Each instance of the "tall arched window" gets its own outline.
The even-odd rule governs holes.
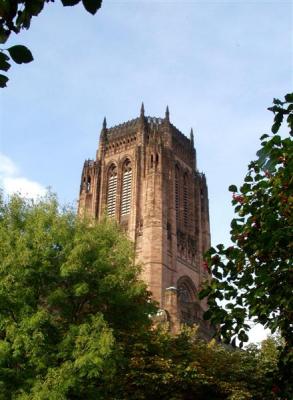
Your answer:
[[[178,286],[177,290],[178,292],[178,296],[180,303],[191,303],[193,300],[192,292],[190,286],[185,282],[181,282]]]
[[[184,226],[187,227],[188,223],[188,178],[187,173],[184,174],[183,187],[183,198],[184,216]]]
[[[116,204],[117,184],[117,168],[113,163],[110,168],[108,173],[108,177],[107,198],[107,212],[108,216],[114,216],[115,214],[116,208]]]
[[[179,180],[180,178],[179,173],[179,168],[176,164],[175,167],[175,204],[176,218],[177,226],[179,223],[179,211],[180,207],[179,200]]]
[[[129,214],[130,213],[131,203],[131,191],[132,177],[132,173],[131,162],[128,160],[126,160],[123,166],[122,175],[122,183],[121,204],[121,216],[124,216]]]
[[[190,278],[185,275],[178,280],[177,284],[178,304],[180,315],[180,319],[182,324],[192,325],[198,321],[198,311],[199,305],[197,299],[196,293],[196,289],[194,284]]]

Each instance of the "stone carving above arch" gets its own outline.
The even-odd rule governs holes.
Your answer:
[[[107,163],[105,170],[106,174],[112,173],[112,171],[116,171],[116,173],[118,172],[118,168],[117,163],[112,160],[111,161]]]
[[[133,161],[131,156],[127,154],[125,154],[119,161],[119,167],[122,167],[123,168],[126,163],[131,163],[129,164],[133,165]]]
[[[196,249],[196,242],[194,237],[187,234],[178,229],[177,230],[177,252],[178,258],[179,258],[195,267]]]
[[[177,287],[178,297],[179,301],[188,302],[193,302],[197,300],[197,290],[195,285],[191,279],[187,276],[183,276],[178,279],[177,283]]]

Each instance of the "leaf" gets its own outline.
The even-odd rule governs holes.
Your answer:
[[[41,12],[44,6],[44,0],[34,0],[29,2],[27,6],[27,9],[31,15],[36,16]]]
[[[261,141],[264,139],[269,137],[269,135],[267,134],[263,134],[260,138]]]
[[[293,102],[293,93],[290,93],[286,95],[285,94],[285,98],[286,102]]]
[[[30,51],[26,46],[20,45],[16,45],[7,49],[10,55],[14,62],[18,63],[16,64],[28,63],[34,60],[31,52]]]
[[[238,305],[243,306],[243,301],[242,297],[237,297],[236,301]]]
[[[209,287],[206,288],[200,291],[198,295],[200,299],[202,299],[208,296],[211,292],[211,288]]]
[[[9,79],[5,76],[1,74],[0,75],[0,87],[3,88],[7,86],[6,84],[8,80]]]
[[[204,313],[203,318],[205,320],[209,320],[211,318],[212,314],[211,310],[208,310]]]
[[[219,280],[223,279],[222,278],[222,273],[216,270],[213,270],[213,276]]]
[[[73,6],[79,3],[81,1],[79,0],[61,0],[61,1],[64,7],[65,6]]]
[[[239,332],[239,336],[238,336],[240,341],[243,342],[247,342],[249,339],[246,333],[244,333],[246,332],[242,330]]]
[[[22,11],[19,11],[18,14],[16,21],[16,26],[20,29],[26,28],[27,30],[30,26],[31,21],[32,17],[32,15],[26,8]]]
[[[230,185],[228,189],[230,192],[237,192],[238,190],[237,191],[237,186],[235,185]]]
[[[283,120],[284,115],[282,114],[284,113],[280,112],[276,114],[274,120],[274,121],[279,123],[281,124]]]
[[[10,68],[11,65],[7,62],[9,59],[9,57],[5,54],[2,52],[0,52],[0,69],[6,71]]]
[[[240,189],[243,194],[244,194],[248,193],[251,189],[251,185],[247,183],[245,183]]]
[[[4,44],[7,40],[10,34],[10,32],[6,30],[1,26],[0,27],[0,44]]]
[[[272,142],[274,145],[281,146],[281,137],[278,135],[274,136],[271,140],[271,144]]]
[[[86,10],[90,13],[94,15],[101,6],[102,4],[102,0],[82,0],[82,2]]]
[[[246,182],[253,182],[253,178],[249,175],[247,175],[244,180]]]
[[[269,107],[268,110],[274,113],[278,113],[280,112],[282,113],[284,111],[282,107],[275,105],[273,107]]]
[[[273,124],[271,130],[274,134],[278,132],[279,129],[281,124],[278,122],[277,122]]]
[[[282,105],[285,103],[283,102],[278,99],[274,98],[273,100],[273,104],[278,105]]]

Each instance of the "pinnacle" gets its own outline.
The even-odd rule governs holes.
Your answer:
[[[144,110],[144,105],[143,101],[141,105],[140,116],[143,117],[144,117],[145,109]]]
[[[166,121],[170,122],[169,121],[170,113],[169,114],[169,109],[168,105],[167,105],[165,113],[165,117]]]

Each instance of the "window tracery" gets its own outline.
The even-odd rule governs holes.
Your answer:
[[[178,287],[178,293],[179,301],[182,303],[188,303],[192,302],[192,294],[190,293],[190,289],[186,283],[184,282],[182,282]]]

